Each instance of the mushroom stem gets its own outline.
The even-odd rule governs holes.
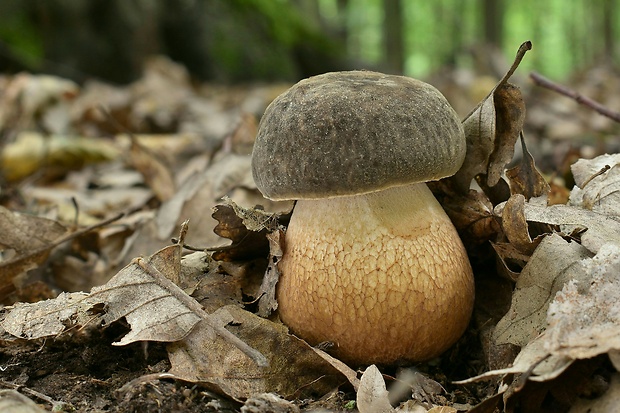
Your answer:
[[[281,276],[278,286],[279,313],[282,320],[297,334],[313,345],[326,341],[335,343],[334,355],[352,364],[391,363],[399,360],[422,361],[441,354],[459,338],[467,326],[473,306],[474,290],[472,271],[463,245],[453,225],[426,185],[419,183],[366,194],[318,200],[301,200],[297,203],[286,234],[284,255],[280,264]]]

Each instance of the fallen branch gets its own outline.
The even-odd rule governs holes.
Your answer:
[[[600,114],[620,123],[620,112],[616,112],[589,98],[565,86],[556,83],[535,72],[530,73],[530,77],[536,84],[573,99],[578,103],[592,109]]]

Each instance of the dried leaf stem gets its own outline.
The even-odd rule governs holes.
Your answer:
[[[266,367],[269,363],[265,356],[261,353],[247,344],[225,328],[213,322],[211,316],[205,311],[204,311],[199,303],[188,295],[175,284],[162,274],[158,269],[145,259],[141,258],[137,258],[133,261],[150,275],[158,286],[163,288],[193,312],[199,316],[206,323],[219,335],[227,341],[234,345],[250,358],[256,362],[259,367]]]
[[[604,165],[600,170],[588,178],[581,186],[581,188],[585,188],[585,186],[589,183],[595,178],[602,175],[612,168],[609,166],[611,165]]]
[[[616,112],[593,100],[587,97],[582,95],[574,90],[562,85],[556,83],[535,72],[530,73],[530,78],[538,85],[573,99],[578,103],[592,109],[602,115],[612,119],[615,121],[620,123],[620,112]]]
[[[519,48],[516,54],[515,59],[513,63],[508,71],[500,81],[498,85],[502,84],[508,81],[508,80],[516,70],[526,53],[528,51],[532,49],[532,45],[531,41],[527,41],[522,43]]]

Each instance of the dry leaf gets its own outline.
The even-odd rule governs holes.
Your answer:
[[[141,173],[147,185],[154,193],[161,202],[166,201],[172,198],[176,191],[174,179],[172,172],[168,166],[158,154],[141,144],[135,136],[131,135],[131,147],[129,153],[130,160],[133,167]]]
[[[36,280],[29,279],[26,272],[37,267],[47,259],[52,249],[65,242],[78,237],[98,227],[103,226],[119,218],[118,216],[70,233],[65,227],[55,221],[10,211],[0,206],[0,247],[8,248],[17,252],[13,256],[0,262],[0,299],[4,299],[19,287],[23,287]]]
[[[359,390],[360,381],[357,377],[357,372],[352,369],[347,365],[343,362],[335,358],[329,354],[322,350],[316,347],[312,347],[312,350],[336,369],[344,376],[345,376],[355,391]]]
[[[509,71],[500,81],[487,97],[466,118],[463,122],[467,144],[467,153],[464,164],[453,178],[461,192],[464,193],[468,191],[473,178],[481,174],[486,175],[485,184],[490,187],[495,186],[500,180],[505,167],[511,160],[514,152],[514,145],[523,127],[525,116],[525,105],[520,90],[515,86],[506,82],[518,66],[526,51],[531,49],[531,42],[526,42],[520,47],[515,60]]]
[[[258,315],[264,317],[268,317],[271,313],[277,309],[278,305],[276,298],[276,286],[280,276],[278,265],[283,255],[284,245],[284,234],[282,230],[277,230],[266,235],[269,242],[269,257],[268,266],[264,275],[259,294],[260,296],[258,310]]]
[[[19,338],[32,339],[54,337],[76,326],[84,325],[88,320],[94,317],[86,312],[93,306],[86,300],[87,294],[83,293],[62,293],[56,298],[31,304],[19,303],[7,308],[8,312],[0,325],[7,332]]]
[[[234,262],[219,262],[212,260],[209,254],[205,252],[197,252],[184,256],[182,262],[182,268],[181,287],[186,291],[191,291],[191,295],[199,302],[208,313],[212,312],[223,306],[233,304],[243,308],[253,298],[259,297],[259,291],[265,266],[265,258],[250,261]]]
[[[135,260],[124,268],[103,286],[93,288],[88,300],[93,305],[100,303],[105,304],[105,314],[101,317],[104,323],[109,324],[124,316],[131,327],[131,331],[114,345],[124,345],[137,341],[177,341],[186,336],[202,318],[183,303],[168,289],[158,284],[157,280]],[[180,258],[181,246],[173,245],[163,249],[145,260],[155,267],[163,274],[173,279],[178,278],[180,271]]]
[[[364,372],[361,378],[359,388],[357,392],[356,402],[360,413],[392,413],[396,410],[390,405],[388,394],[384,380],[382,375],[375,365],[370,365]]]
[[[571,170],[575,179],[577,186],[571,191],[570,198],[570,205],[577,206],[606,215],[616,217],[620,217],[620,167],[620,154],[608,155],[606,154],[590,160],[581,159],[571,166]]]
[[[223,196],[223,200],[228,206],[232,208],[237,216],[242,219],[243,224],[249,231],[259,232],[264,230],[275,231],[279,226],[278,221],[278,217],[276,214],[264,211],[262,207],[244,208],[238,205],[231,199],[227,196]]]
[[[525,203],[525,214],[528,221],[540,222],[546,224],[559,225],[564,234],[571,234],[579,230],[588,229],[581,234],[581,244],[594,253],[598,252],[599,248],[603,245],[609,242],[615,242],[620,243],[620,221],[611,216],[577,207],[565,205],[554,205],[547,207]]]
[[[616,244],[607,244],[602,247],[597,255],[591,259],[587,256],[579,258],[583,251],[573,253],[575,260],[573,265],[558,277],[554,278],[553,283],[563,287],[559,292],[550,294],[554,299],[547,305],[546,294],[523,294],[523,289],[519,290],[519,280],[513,302],[526,301],[533,296],[533,302],[514,316],[507,315],[504,320],[514,321],[509,328],[515,330],[522,330],[526,333],[532,329],[543,332],[532,340],[528,339],[527,334],[523,334],[520,342],[524,346],[511,367],[492,371],[458,383],[467,383],[496,376],[511,374],[526,374],[529,380],[542,382],[554,379],[562,373],[577,359],[591,359],[600,354],[617,351],[620,347],[620,311],[620,247]],[[548,248],[550,244],[546,240],[560,237],[550,236],[541,243],[521,277],[529,276],[526,272],[538,255],[549,255],[547,262],[562,261],[560,250],[553,251]],[[545,271],[549,271],[548,265],[543,265],[531,274],[540,277],[546,276]],[[511,340],[517,338],[520,332],[509,337]],[[497,327],[500,336],[502,327],[501,322]],[[563,247],[564,253],[568,255],[569,250]],[[545,319],[544,323],[539,320],[543,314]],[[530,287],[529,291],[535,293],[535,289]],[[503,335],[511,335],[505,330]]]
[[[522,253],[511,243],[503,242],[490,242],[499,259],[502,266],[498,270],[501,276],[514,282],[518,279],[521,269],[526,265],[530,258],[530,256]]]
[[[219,222],[213,231],[218,235],[231,240],[232,244],[222,247],[214,248],[213,259],[221,261],[249,260],[254,258],[267,256],[269,249],[269,244],[266,237],[267,231],[265,224],[272,220],[276,221],[272,214],[268,215],[261,211],[252,209],[248,210],[240,208],[233,203],[233,205],[218,205],[214,207],[214,212],[211,216]],[[258,214],[265,215],[265,222],[262,226],[254,225],[251,230],[246,224],[248,219],[241,218],[250,214]],[[232,203],[230,200],[226,202]]]
[[[539,242],[533,242],[529,234],[527,222],[525,216],[525,197],[519,193],[510,197],[508,201],[506,202],[502,211],[502,228],[511,245],[519,252],[527,256],[533,253]]]
[[[35,132],[20,132],[16,141],[6,146],[0,155],[3,175],[9,182],[24,178],[45,167],[49,169],[55,168],[64,171],[80,168],[87,164],[108,161],[118,158],[119,151],[110,141],[80,137],[57,135],[46,136]]]
[[[454,183],[446,179],[435,182],[430,182],[427,184],[446,212],[457,229],[466,247],[480,245],[490,240],[494,240],[501,231],[501,227],[498,219],[493,213],[493,206],[486,196],[479,191],[471,190],[464,194],[460,194],[452,188]]]
[[[459,411],[458,410],[452,407],[446,406],[437,406],[432,408],[426,413],[456,413]]]
[[[545,334],[547,351],[552,354],[569,357],[573,359],[586,359],[615,350],[620,350],[620,244],[605,244],[594,258],[586,259],[579,263],[578,270],[581,274],[567,283],[550,304],[547,317],[548,327]]]
[[[581,275],[577,269],[581,260],[591,257],[589,252],[578,243],[565,241],[558,235],[553,234],[545,237],[536,250],[518,278],[512,300],[511,308],[497,325],[493,336],[496,343],[501,344],[508,343],[523,347],[546,328],[546,317],[548,305],[553,299],[556,292],[560,291],[566,282]]]
[[[273,393],[264,393],[255,395],[246,400],[246,401],[239,411],[242,413],[299,413],[300,411],[299,407],[291,402],[283,399]]]
[[[242,400],[258,393],[273,392],[288,398],[303,398],[311,394],[325,394],[347,380],[342,374],[314,352],[307,343],[289,334],[285,326],[271,322],[234,306],[226,306],[212,314],[223,325],[233,322],[227,329],[254,348],[262,352],[269,360],[268,366],[260,367],[229,342],[213,334],[201,323],[182,341],[168,345],[169,357],[172,364],[171,373],[183,380],[205,383],[214,390],[237,400]]]
[[[209,214],[205,214],[205,209],[210,208],[219,202],[223,196],[239,185],[253,186],[253,181],[251,175],[251,158],[247,156],[225,154],[216,159],[205,171],[195,174],[185,182],[181,186],[171,199],[164,203],[160,208],[157,215],[157,234],[146,234],[147,238],[154,236],[161,240],[169,239],[175,229],[179,227],[180,223],[188,219],[192,221],[192,235],[188,235],[187,243],[191,245],[214,245],[222,240],[212,231],[217,222]]]
[[[0,206],[0,247],[2,247],[15,250],[18,254],[24,254],[42,248],[48,247],[61,237],[67,233],[67,228],[56,221],[32,215],[13,212],[5,208]]]
[[[520,194],[524,196],[526,200],[536,197],[546,196],[550,190],[550,186],[535,166],[534,159],[527,149],[523,135],[522,133],[520,137],[522,149],[522,158],[520,164],[506,171],[506,175],[510,184],[511,194]]]

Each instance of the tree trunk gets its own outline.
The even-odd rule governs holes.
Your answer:
[[[615,59],[614,52],[614,33],[615,11],[615,2],[612,0],[603,0],[603,22],[602,29],[603,27],[604,55],[604,60],[608,63],[613,63]]]
[[[396,74],[402,74],[404,69],[404,42],[403,19],[403,10],[401,0],[383,0],[384,20],[383,24],[385,59],[386,69],[390,72]]]
[[[483,17],[484,39],[486,44],[497,48],[501,48],[503,41],[503,14],[504,9],[503,0],[483,0]]]

